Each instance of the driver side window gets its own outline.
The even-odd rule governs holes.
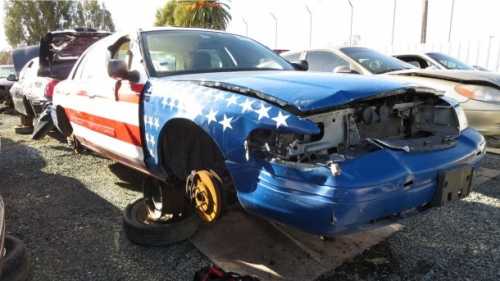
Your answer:
[[[125,61],[127,63],[129,70],[131,65],[132,59],[132,54],[130,50],[130,41],[125,41],[127,42],[122,43],[114,53],[112,56],[112,59],[116,59]]]

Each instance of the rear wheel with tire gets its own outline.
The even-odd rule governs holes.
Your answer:
[[[26,250],[23,242],[15,237],[7,235],[5,238],[5,245],[6,255],[0,258],[0,281],[23,281],[28,279],[29,275],[29,265]]]

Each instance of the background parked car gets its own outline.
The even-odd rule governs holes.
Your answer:
[[[499,146],[500,126],[500,75],[491,72],[473,71],[419,69],[410,64],[368,48],[360,47],[344,47],[332,49],[310,50],[299,52],[289,52],[281,55],[290,61],[304,59],[308,61],[310,71],[345,73],[369,75],[384,74],[390,75],[391,78],[414,83],[443,91],[445,95],[459,101],[467,116],[470,126],[476,129],[487,137],[490,145]]]
[[[16,79],[16,75],[15,70],[13,65],[0,65],[0,103],[4,102],[8,104],[9,107],[11,104],[11,100],[9,92],[10,89]]]
[[[15,237],[9,235],[5,235],[5,205],[2,197],[0,195],[0,280],[13,281],[23,281],[28,279],[29,271],[29,263],[28,263],[26,250],[23,242]]]
[[[34,121],[44,109],[51,101],[55,85],[61,80],[66,78],[79,57],[91,44],[104,37],[109,35],[109,32],[98,31],[91,29],[73,29],[75,30],[54,31],[48,33],[45,37],[41,39],[39,47],[39,57],[31,60],[24,66],[19,75],[19,81],[12,87],[11,92],[16,110],[22,115],[21,120],[21,127],[15,128],[18,133],[31,133],[33,129]]]
[[[423,69],[430,68],[441,70],[469,70],[488,71],[488,70],[479,66],[471,66],[457,59],[445,54],[437,52],[427,52],[429,53],[407,54],[400,54],[393,56],[399,59],[415,66],[415,67]]]

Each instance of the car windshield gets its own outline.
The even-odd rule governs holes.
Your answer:
[[[353,47],[340,48],[343,53],[360,64],[369,71],[374,74],[380,74],[389,72],[414,68],[415,67],[411,65],[389,56],[383,54],[373,50],[367,48]]]
[[[436,61],[440,64],[447,69],[454,70],[474,70],[474,68],[456,59],[441,53],[427,53],[427,55]]]
[[[175,74],[229,71],[272,70],[293,70],[292,66],[284,59],[267,48],[253,40],[244,37],[220,32],[175,30],[166,30],[162,31],[156,31],[144,32],[142,37],[146,60],[151,76],[163,76]]]
[[[11,74],[15,74],[15,71],[13,66],[0,66],[0,78],[6,78]]]

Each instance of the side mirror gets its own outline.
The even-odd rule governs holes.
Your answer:
[[[348,74],[360,74],[359,72],[353,69],[349,66],[345,65],[341,65],[334,68],[333,72],[335,73]]]
[[[18,80],[15,74],[9,74],[7,78],[5,78],[9,81],[10,81],[14,82]]]
[[[128,80],[132,82],[137,82],[140,80],[140,76],[138,72],[136,71],[130,71],[129,72],[127,63],[125,61],[117,59],[111,59],[108,63],[108,72],[109,76],[115,79],[120,80]]]
[[[291,64],[295,70],[302,71],[307,71],[309,67],[308,66],[308,62],[305,60],[299,60],[301,61],[291,62]]]

